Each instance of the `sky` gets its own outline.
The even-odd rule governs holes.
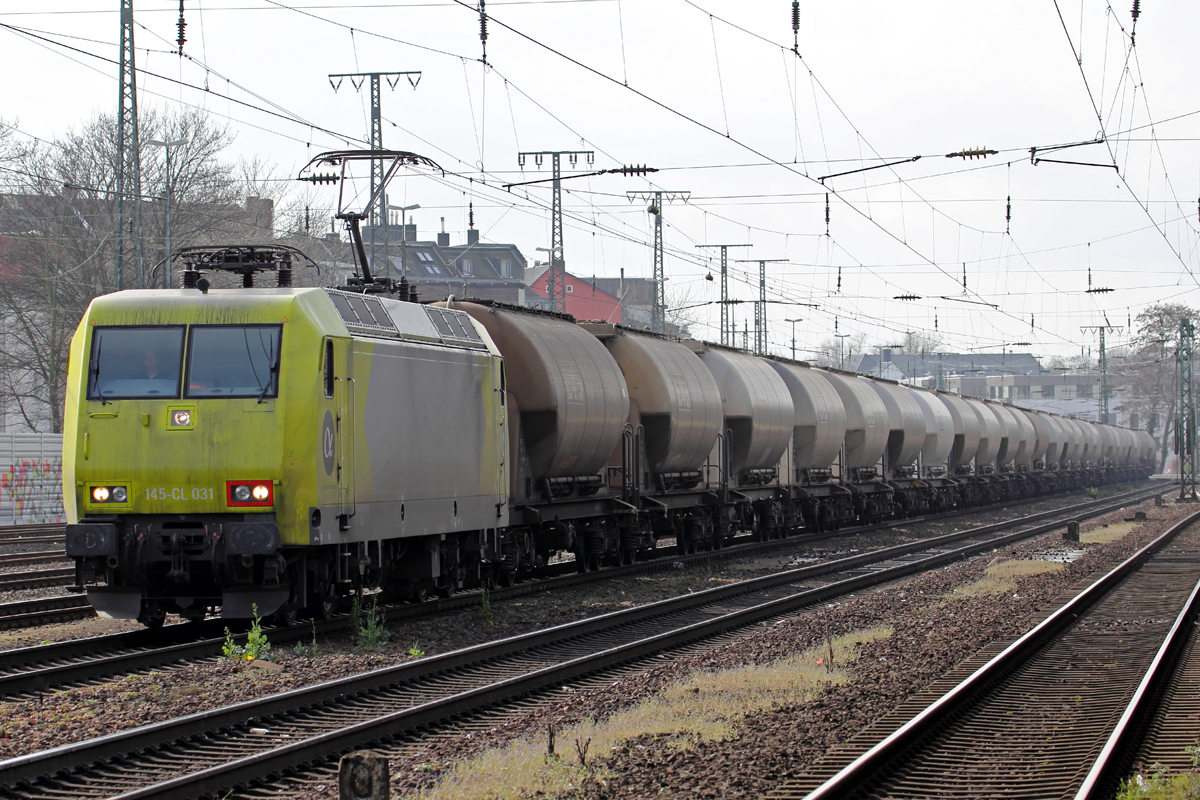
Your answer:
[[[1044,356],[1096,353],[1096,325],[1110,325],[1109,347],[1129,341],[1129,323],[1145,306],[1162,301],[1200,305],[1200,93],[1199,4],[1182,0],[1146,2],[1135,25],[1128,0],[1016,0],[991,5],[938,0],[799,2],[799,30],[793,33],[790,0],[491,0],[484,65],[476,3],[440,0],[386,3],[319,0],[185,0],[185,56],[174,53],[179,6],[162,0],[134,0],[140,107],[207,109],[236,135],[228,157],[266,160],[295,197],[309,188],[290,181],[311,157],[326,150],[363,147],[368,137],[369,95],[345,80],[335,92],[330,73],[419,71],[382,90],[384,146],[429,156],[446,172],[407,171],[388,188],[391,205],[410,206],[422,240],[445,228],[454,243],[465,240],[469,203],[484,240],[516,243],[531,262],[550,239],[550,183],[504,187],[550,175],[519,151],[586,151],[563,175],[644,164],[660,170],[644,177],[599,175],[563,181],[566,269],[580,277],[651,277],[653,218],[628,192],[687,192],[663,207],[668,303],[688,307],[695,334],[719,338],[719,250],[699,245],[752,245],[728,249],[731,298],[752,301],[758,293],[759,258],[766,263],[770,351],[807,356],[836,333],[863,336],[871,348],[902,342],[908,332],[941,338],[943,351],[1019,351]],[[7,3],[0,12],[0,119],[26,136],[50,141],[117,107],[118,0],[46,0],[24,10]],[[738,331],[753,317],[749,304],[732,306]],[[308,190],[313,204],[336,202],[335,189]],[[982,149],[993,154],[947,158],[947,154]],[[366,174],[352,186],[361,203]]]

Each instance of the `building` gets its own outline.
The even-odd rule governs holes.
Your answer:
[[[853,370],[863,374],[880,376],[888,364],[904,376],[901,380],[913,381],[941,376],[957,375],[1034,375],[1043,373],[1042,365],[1032,354],[1003,352],[998,354],[992,353],[898,353],[884,347],[880,352],[862,355]]]
[[[375,276],[406,279],[415,286],[420,299],[441,299],[447,297],[484,299],[520,305],[526,303],[526,259],[515,244],[483,242],[474,226],[468,229],[465,243],[451,244],[449,233],[442,231],[432,240],[419,240],[416,225],[410,223],[363,229],[364,245]]]
[[[599,280],[587,281],[564,271],[563,276],[565,283],[566,311],[579,320],[593,320],[622,325],[624,319],[623,308],[619,294],[614,294],[599,287]],[[549,308],[548,290],[549,268],[547,264],[539,262],[526,271],[525,278],[527,289],[527,304],[534,307]]]

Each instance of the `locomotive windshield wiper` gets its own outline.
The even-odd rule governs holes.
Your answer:
[[[100,361],[103,337],[102,336],[97,342],[95,355],[89,369],[89,377],[95,390],[101,401],[102,405],[106,405],[107,401],[104,397],[99,385]]]
[[[271,351],[269,354],[269,370],[267,380],[263,386],[258,398],[257,402],[261,404],[265,402],[265,397],[270,390],[276,378],[278,370],[278,359],[273,351],[273,338],[271,344]]]

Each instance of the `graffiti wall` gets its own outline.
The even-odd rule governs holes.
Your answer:
[[[5,525],[57,522],[65,522],[62,488],[62,434],[0,433],[0,526]]]

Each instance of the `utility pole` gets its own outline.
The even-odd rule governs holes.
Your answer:
[[[785,322],[791,323],[791,354],[792,360],[796,360],[796,349],[795,326],[797,322],[803,321],[802,317],[801,318],[786,319]]]
[[[402,77],[406,77],[415,91],[422,75],[421,71],[403,71],[399,72],[384,72],[333,74],[327,76],[336,94],[345,79],[349,78],[356,91],[360,91],[364,83],[369,79],[370,83],[371,117],[370,126],[370,149],[376,151],[383,150],[381,110],[381,81],[382,77],[393,91]],[[376,266],[379,229],[382,220],[386,219],[386,199],[382,198],[370,207],[368,223],[372,229],[371,244],[371,267]],[[384,176],[383,159],[371,159],[371,169],[370,196],[374,197],[377,189],[383,182]]]
[[[662,229],[663,207],[664,202],[673,202],[677,200],[686,203],[690,196],[690,191],[677,191],[656,190],[652,191],[626,191],[630,201],[639,199],[651,201],[648,212],[655,216],[654,233],[653,274],[655,296],[652,307],[651,324],[652,331],[664,334],[666,325],[665,277]]]
[[[759,355],[767,354],[767,315],[766,310],[767,306],[766,287],[766,263],[773,263],[786,262],[788,259],[749,259],[737,261],[741,263],[757,262],[759,266],[759,298],[755,303],[755,353]]]
[[[544,156],[551,156],[552,176],[552,222],[550,256],[550,263],[547,280],[547,293],[552,311],[566,313],[566,286],[561,193],[561,156],[566,155],[571,166],[576,164],[579,156],[584,156],[588,165],[594,164],[594,151],[524,151],[518,153],[518,166],[524,167],[527,156],[533,156],[535,164],[539,167],[543,164]]]
[[[834,336],[839,339],[839,369],[844,370],[845,364],[844,359],[843,340],[851,335],[849,334],[839,334],[835,333]]]
[[[144,269],[142,234],[140,157],[136,89],[133,6],[132,0],[121,0],[120,19],[119,95],[117,124],[116,226],[115,243],[115,287],[118,291],[124,288],[124,268],[126,261],[126,238],[127,216],[132,223],[133,247],[131,255],[136,277],[136,286],[142,286]],[[132,210],[126,207],[126,198],[132,201]]]
[[[733,340],[735,336],[731,319],[730,301],[728,294],[728,267],[727,250],[731,247],[751,247],[751,244],[705,244],[695,246],[699,248],[720,248],[721,298],[720,302],[721,312],[721,323],[720,344],[724,346],[736,346]]]
[[[1100,394],[1098,407],[1099,423],[1104,424],[1109,424],[1109,395],[1107,383],[1107,369],[1105,331],[1121,331],[1123,327],[1110,325],[1105,316],[1105,325],[1091,326],[1081,326],[1081,333],[1095,330],[1099,332],[1099,366],[1101,375],[1100,384]]]
[[[1184,318],[1180,324],[1180,338],[1177,353],[1179,372],[1180,401],[1176,430],[1176,449],[1179,455],[1179,474],[1181,487],[1179,500],[1197,501],[1196,484],[1196,461],[1195,457],[1196,419],[1192,363],[1195,346],[1195,327],[1190,319]]]

